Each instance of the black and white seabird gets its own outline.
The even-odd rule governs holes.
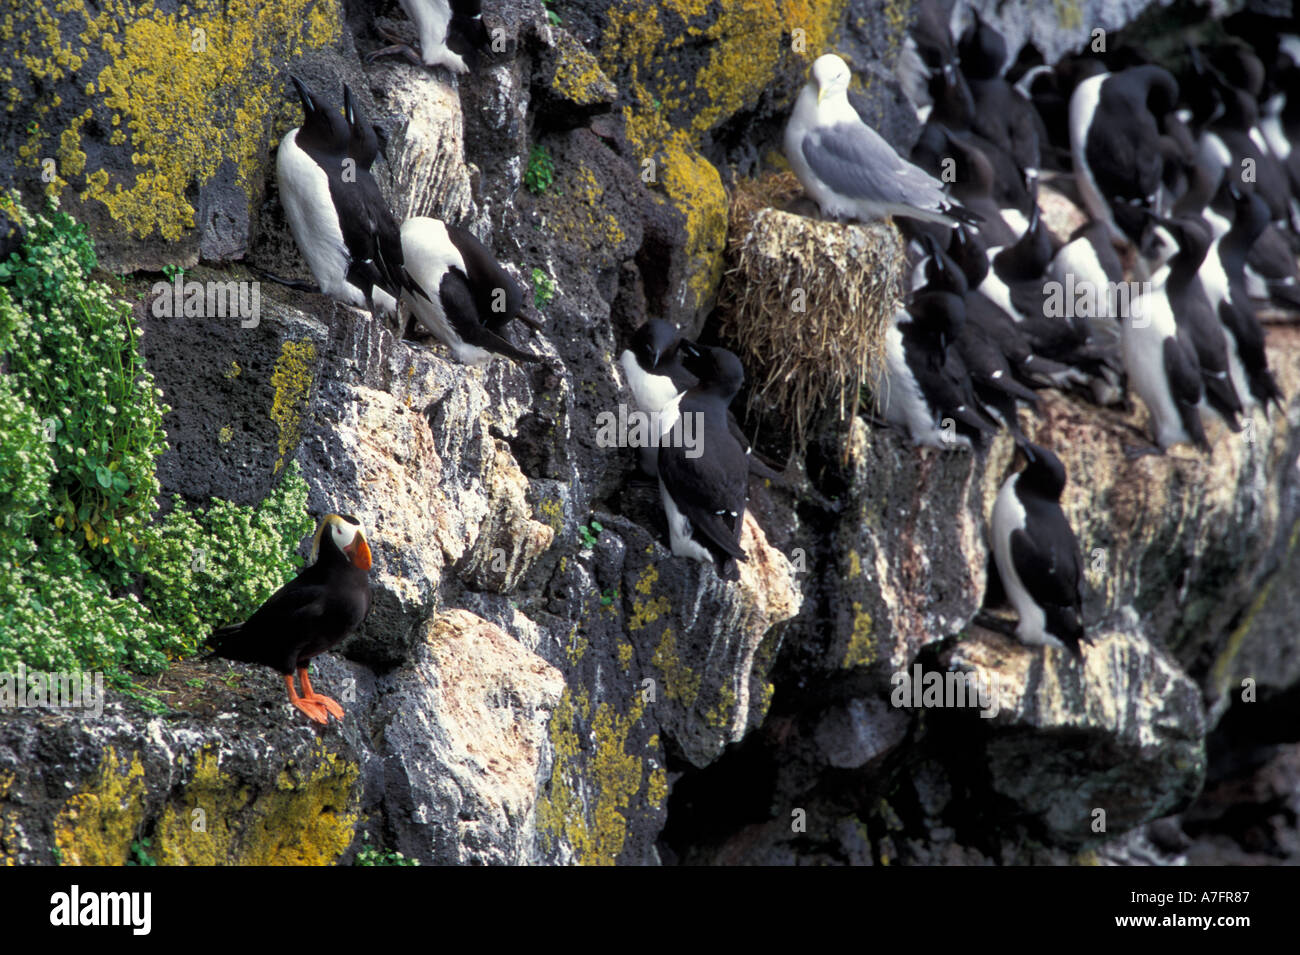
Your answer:
[[[835,54],[824,54],[814,62],[809,81],[800,94],[784,134],[785,156],[806,191],[829,217],[864,221],[896,215],[953,225],[959,222],[975,223],[979,220],[949,198],[938,180],[898,155],[876,131],[864,123],[847,98],[851,75],[847,64]]]
[[[1268,365],[1264,332],[1247,292],[1244,271],[1248,251],[1268,225],[1269,209],[1258,195],[1241,189],[1231,180],[1223,186],[1224,199],[1232,203],[1230,228],[1214,242],[1200,274],[1208,296],[1228,334],[1229,365],[1234,386],[1243,403],[1254,402],[1266,408],[1272,403],[1282,404],[1282,394]]]
[[[995,163],[995,168],[1006,170],[1000,178],[998,194],[1001,199],[1027,213],[1027,185],[1036,178],[1041,164],[1038,121],[1033,103],[1003,77],[1008,63],[1006,42],[1002,35],[973,11],[975,15],[959,46],[959,56],[975,105],[971,126],[972,131],[998,153],[1005,155],[1010,163]]]
[[[316,281],[315,290],[357,308],[369,308],[373,278],[360,263],[373,258],[374,235],[366,225],[373,216],[368,190],[344,179],[352,135],[342,113],[326,104],[295,77],[290,77],[302,102],[305,117],[303,125],[286,133],[277,150],[277,176],[281,201],[297,244]],[[311,290],[306,283],[285,281],[289,285]]]
[[[736,561],[747,560],[741,544],[749,471],[746,452],[732,435],[727,422],[727,409],[743,385],[745,372],[738,358],[725,349],[682,344],[684,365],[700,382],[680,399],[678,419],[667,443],[659,449],[658,472],[661,498],[668,524],[672,554],[713,564],[722,578],[737,579]],[[696,448],[688,447],[687,421],[695,434]]]
[[[1188,334],[1176,321],[1164,285],[1160,281],[1121,312],[1121,350],[1130,388],[1140,396],[1150,412],[1155,443],[1161,452],[1178,443],[1192,444],[1204,451],[1210,451],[1199,409],[1204,391],[1196,350]]]
[[[934,291],[918,293],[909,306],[896,312],[886,331],[886,359],[881,380],[875,394],[876,410],[887,424],[908,435],[915,446],[948,449],[972,449],[978,441],[997,432],[998,424],[981,410],[970,377],[955,350],[949,347],[958,335],[965,318],[962,298],[954,293]]]
[[[1081,226],[1055,255],[1047,270],[1048,276],[1059,285],[1068,301],[1073,290],[1074,302],[1083,304],[1083,310],[1075,308],[1075,316],[1084,318],[1089,352],[1097,361],[1095,366],[1096,376],[1089,382],[1095,402],[1104,406],[1122,402],[1123,359],[1120,354],[1119,291],[1124,280],[1123,266],[1111,242],[1109,229],[1102,223],[1093,221]]]
[[[415,285],[403,285],[403,297],[423,326],[450,349],[459,362],[476,366],[486,365],[495,353],[519,362],[541,362],[542,358],[515,347],[500,335],[506,323],[519,316],[523,298],[519,287],[483,243],[466,230],[429,217],[412,217],[401,225],[401,242],[405,269]]]
[[[982,325],[963,318],[955,323],[949,317],[946,332],[956,327],[952,344],[973,385],[975,395],[988,413],[1016,435],[1020,436],[1017,412],[1019,401],[1038,411],[1039,403],[1036,393],[1016,378],[1011,367],[1011,362],[998,339],[987,334]],[[970,300],[966,278],[953,260],[939,248],[933,239],[926,239],[928,256],[921,266],[925,277],[924,292],[939,291],[950,292],[961,298],[960,310],[964,312]],[[948,310],[959,311],[954,303]]]
[[[1158,202],[1163,179],[1163,158],[1158,117],[1173,109],[1178,97],[1178,83],[1168,71],[1153,65],[1132,67],[1113,74],[1102,73],[1083,80],[1074,90],[1070,103],[1071,149],[1078,187],[1086,210],[1095,219],[1107,223],[1118,235],[1123,233],[1112,211],[1112,203],[1135,205],[1159,215]]]
[[[638,409],[646,414],[653,414],[660,425],[660,437],[667,435],[677,419],[679,399],[699,381],[683,364],[681,350],[684,338],[676,326],[661,319],[650,319],[635,331],[628,348],[620,354],[619,362]],[[727,421],[729,432],[745,451],[751,473],[762,478],[775,478],[779,473],[755,455],[752,446],[732,411],[728,408]],[[657,446],[641,449],[640,462],[647,475],[655,476],[657,469]]]
[[[489,37],[481,16],[481,0],[398,0],[416,27],[420,46],[419,54],[398,38],[384,33],[393,45],[373,52],[367,56],[368,63],[381,56],[402,55],[416,65],[422,64],[429,67],[442,66],[457,74],[467,73],[476,65],[481,52],[489,47]]]
[[[669,434],[678,417],[678,404],[688,389],[698,382],[682,365],[679,351],[683,339],[680,330],[670,323],[660,319],[650,319],[636,331],[628,347],[620,354],[619,363],[638,410],[650,416],[652,423],[657,424],[660,440]],[[650,476],[657,475],[658,444],[638,449],[642,468]]]
[[[1026,442],[1017,448],[1027,461],[1023,469],[1006,478],[995,501],[991,522],[992,551],[1004,591],[1019,615],[1016,636],[1025,645],[1062,647],[1081,660],[1081,642],[1090,642],[1082,621],[1082,560],[1078,542],[1059,503],[1066,481],[1065,469],[1052,451]]]
[[[1210,228],[1199,218],[1161,219],[1162,226],[1172,235],[1179,246],[1179,251],[1170,261],[1164,292],[1178,327],[1185,331],[1196,352],[1207,404],[1220,415],[1233,431],[1240,430],[1239,417],[1243,410],[1242,403],[1230,376],[1227,335],[1206,293],[1200,277],[1200,271],[1210,250]]]
[[[1006,221],[1003,210],[994,198],[995,170],[987,155],[973,141],[956,136],[940,123],[929,123],[924,128],[911,154],[912,161],[936,178],[944,174],[945,167],[951,170],[951,195],[969,211],[981,218],[980,235],[988,244],[999,246],[1013,244],[1018,234]],[[928,229],[941,232],[943,227],[929,224]],[[1013,214],[1023,219],[1018,208]]]
[[[380,151],[380,143],[375,127],[367,121],[349,86],[344,84],[344,113],[349,131],[348,157],[356,164],[343,175],[338,185],[331,184],[332,191],[346,190],[354,194],[348,201],[348,208],[356,212],[340,222],[351,259],[348,278],[351,283],[368,291],[375,309],[386,314],[396,312],[396,300],[403,280],[401,240],[399,227],[370,170]]]
[[[664,420],[664,433],[671,429],[676,420],[676,402],[698,380],[682,366],[679,351],[683,338],[679,328],[661,319],[650,319],[635,332],[628,348],[621,353],[619,362],[638,408],[643,412],[660,414]]]
[[[921,0],[916,6],[916,21],[906,35],[895,69],[901,88],[917,112],[919,121],[924,122],[933,104],[928,88],[933,74],[954,65],[954,51],[951,34],[945,17],[936,0]]]
[[[1088,375],[1097,376],[1105,358],[1090,341],[1087,317],[1075,313],[1072,303],[1065,303],[1062,293],[1048,273],[1055,256],[1054,241],[1043,223],[1036,196],[1038,185],[1034,180],[1030,191],[1034,199],[1025,233],[1008,249],[989,249],[990,269],[978,290],[1015,320],[1036,354],[1071,368],[1074,372],[1053,383],[1059,386],[1069,383],[1085,384]]]
[[[354,516],[328,514],[322,520],[313,539],[310,565],[277,591],[244,622],[213,631],[208,642],[211,655],[273,667],[282,674],[289,702],[316,723],[326,724],[330,715],[341,721],[345,713],[336,701],[313,690],[307,669],[311,660],[339,643],[364,622],[372,603],[368,575],[373,558],[361,522]],[[300,696],[293,683],[296,672],[303,691]]]
[[[963,227],[952,230],[948,253],[961,269],[970,290],[965,296],[967,323],[977,326],[984,337],[997,343],[1005,355],[1017,380],[1029,388],[1051,385],[1060,388],[1085,382],[1085,375],[1069,366],[1035,353],[1028,334],[1012,315],[979,290],[991,270],[987,251],[976,236],[972,236]]]

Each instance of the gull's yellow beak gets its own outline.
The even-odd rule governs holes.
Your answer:
[[[825,92],[825,88],[819,85],[818,89],[817,98],[817,103],[820,104],[824,97]]]

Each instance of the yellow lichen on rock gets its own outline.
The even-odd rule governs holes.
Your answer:
[[[45,128],[39,123],[59,104],[58,93],[40,91],[29,107],[37,118],[33,135],[19,150],[23,164],[35,166],[50,152],[60,158],[52,191],[80,178],[80,199],[101,202],[130,235],[143,238],[156,233],[172,241],[196,224],[191,189],[212,179],[226,161],[233,162],[236,183],[255,195],[269,136],[284,130],[297,106],[283,101],[278,64],[307,50],[323,47],[339,38],[342,14],[338,0],[196,0],[171,14],[152,4],[109,0],[93,9],[79,2],[64,0],[51,13],[38,4],[6,20],[5,48],[12,42],[26,71],[48,89],[84,67],[101,50],[113,61],[81,87],[93,105],[65,128]],[[109,143],[130,147],[135,176],[127,181],[118,170],[100,168],[88,175],[80,129],[94,114],[104,127],[115,127]],[[24,99],[23,92],[13,84],[6,91],[7,109],[12,112]]]
[[[663,691],[666,698],[679,703],[688,710],[694,706],[700,691],[701,677],[681,660],[672,628],[666,628],[652,657],[652,662],[662,675],[664,685]]]
[[[12,866],[16,864],[18,847],[17,811],[6,804],[8,794],[16,779],[16,774],[12,771],[0,771],[0,866]]]
[[[626,76],[630,103],[622,110],[628,138],[637,151],[645,182],[662,190],[667,201],[685,217],[688,305],[699,309],[711,301],[721,277],[726,239],[728,203],[719,173],[698,150],[703,137],[719,123],[756,103],[787,56],[810,61],[823,51],[844,7],[843,0],[726,0],[718,5],[704,0],[669,0],[666,4],[630,3],[611,10],[601,45],[604,70],[612,76]],[[682,76],[672,68],[684,47],[708,44],[709,60],[691,79]]]
[[[283,344],[271,377],[274,394],[269,416],[279,431],[277,446],[278,457],[273,470],[278,473],[284,465],[288,454],[294,449],[302,434],[302,419],[310,393],[313,379],[312,366],[318,354],[312,342],[287,340]]]
[[[145,790],[144,770],[138,752],[132,754],[129,763],[120,758],[112,746],[103,751],[97,776],[86,789],[69,797],[53,821],[55,843],[64,865],[124,865],[128,859],[131,845],[144,823],[146,810],[142,800]]]
[[[626,752],[628,736],[645,711],[642,695],[634,694],[627,716],[620,715],[609,702],[598,704],[590,731],[590,745],[585,747],[579,735],[592,707],[587,689],[580,687],[575,691],[567,687],[551,719],[550,736],[555,756],[549,793],[537,802],[537,828],[547,846],[563,843],[570,847],[577,862],[584,865],[614,865],[624,847],[635,798],[644,784],[649,808],[658,809],[666,798],[667,778],[661,767],[646,771],[643,760]]]
[[[619,248],[628,238],[618,218],[609,213],[605,195],[605,188],[590,169],[583,165],[577,165],[563,170],[556,189],[550,193],[548,217],[560,233],[582,243],[595,268],[606,269],[616,267],[618,260]]]
[[[582,106],[605,102],[616,96],[617,88],[601,69],[597,60],[569,33],[561,31],[557,33],[556,50],[557,63],[551,83],[551,89],[570,102]]]
[[[357,821],[359,767],[329,751],[319,741],[313,757],[316,767],[306,774],[290,764],[280,773],[273,788],[258,792],[222,771],[218,754],[210,749],[198,754],[190,781],[162,813],[155,830],[154,841],[159,863],[171,865],[331,865],[351,844]]]
[[[877,648],[872,638],[873,622],[871,615],[864,610],[860,602],[854,601],[852,605],[854,616],[853,625],[849,640],[841,666],[845,669],[870,665],[878,658]]]

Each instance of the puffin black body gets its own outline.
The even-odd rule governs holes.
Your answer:
[[[658,470],[661,498],[667,518],[673,554],[713,564],[723,579],[738,578],[736,562],[747,560],[741,542],[748,483],[748,456],[727,425],[727,409],[743,385],[744,373],[738,357],[724,349],[697,346],[688,342],[682,344],[684,365],[700,382],[680,398],[679,417],[669,441],[659,449]],[[693,450],[688,446],[684,425],[689,421],[699,445]]]
[[[321,522],[314,538],[312,563],[273,595],[245,622],[213,631],[208,642],[211,655],[273,667],[284,676],[289,702],[317,723],[327,723],[327,714],[342,720],[343,710],[333,699],[314,693],[306,668],[311,659],[335,647],[361,624],[369,612],[371,598],[368,575],[372,557],[362,526],[355,517],[329,514]],[[293,680],[296,671],[302,686],[302,695],[297,694]]]
[[[1024,644],[1062,646],[1077,658],[1082,659],[1081,643],[1090,641],[1082,622],[1082,560],[1078,541],[1059,503],[1067,475],[1058,457],[1049,450],[1024,441],[1018,447],[1026,462],[1024,468],[1006,479],[995,502],[991,523],[993,556],[1003,588],[1020,617],[1015,636]]]

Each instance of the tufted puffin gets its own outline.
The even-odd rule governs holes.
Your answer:
[[[355,517],[330,514],[323,518],[313,538],[311,565],[270,597],[246,622],[215,630],[208,640],[212,655],[276,668],[284,676],[289,702],[315,722],[327,724],[327,713],[341,720],[344,714],[337,701],[314,692],[306,668],[311,659],[337,645],[363,622],[370,607],[368,572],[371,566],[371,554],[362,525]],[[293,674],[297,671],[303,694],[296,693]]]

